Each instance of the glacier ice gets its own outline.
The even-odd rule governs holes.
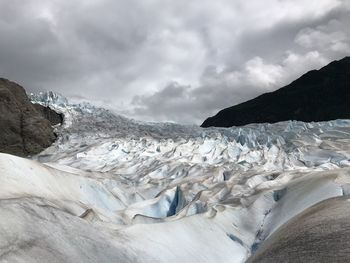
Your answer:
[[[0,153],[0,257],[6,261],[39,262],[44,258],[54,262],[110,262],[116,259],[120,262],[244,262],[251,253],[280,226],[305,209],[320,201],[349,193],[350,176],[350,120],[337,120],[328,122],[308,123],[292,121],[273,124],[253,124],[242,127],[204,129],[194,126],[187,126],[170,123],[149,123],[128,119],[87,103],[73,104],[58,94],[50,92],[31,96],[32,101],[48,106],[64,115],[64,124],[55,128],[59,138],[51,147],[30,159],[24,159]]]

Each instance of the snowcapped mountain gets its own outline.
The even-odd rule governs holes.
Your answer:
[[[107,110],[87,104],[72,104],[60,95],[51,92],[31,96],[32,101],[49,107],[64,115],[64,124],[55,128],[59,138],[53,145],[30,160],[0,153],[0,210],[0,240],[2,257],[9,262],[113,262],[244,262],[270,236],[282,225],[304,210],[323,200],[348,194],[350,179],[350,120],[340,120],[316,123],[286,122],[271,124],[254,124],[237,128],[204,128],[167,123],[145,123],[118,116]]]

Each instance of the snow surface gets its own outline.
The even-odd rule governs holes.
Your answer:
[[[350,188],[350,121],[342,120],[317,123],[285,122],[274,124],[256,124],[243,127],[203,129],[195,126],[185,126],[169,123],[145,123],[114,115],[110,111],[87,104],[72,104],[60,95],[53,93],[31,95],[32,101],[48,106],[64,114],[64,124],[55,128],[59,138],[51,147],[28,160],[5,154],[0,154],[0,260],[11,262],[243,262],[281,225],[311,205],[335,196],[348,195]]]

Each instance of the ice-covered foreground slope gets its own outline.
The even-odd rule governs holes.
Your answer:
[[[65,114],[64,126],[56,128],[60,138],[55,144],[31,160],[0,154],[0,260],[11,262],[168,262],[244,262],[251,253],[282,224],[312,205],[328,198],[349,194],[350,176],[350,121],[338,121],[308,124],[297,122],[288,122],[271,125],[262,124],[230,129],[203,129],[193,126],[143,123],[116,116],[108,111],[85,104],[76,105],[70,104],[63,98],[52,93],[31,97],[35,101],[48,105]]]

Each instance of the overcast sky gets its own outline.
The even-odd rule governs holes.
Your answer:
[[[16,81],[32,92],[53,90],[75,100],[88,100],[134,118],[145,120],[200,124],[207,117],[213,115],[219,110],[281,87],[309,70],[319,68],[331,61],[350,55],[350,0],[344,0],[151,0],[0,0],[0,76]]]

